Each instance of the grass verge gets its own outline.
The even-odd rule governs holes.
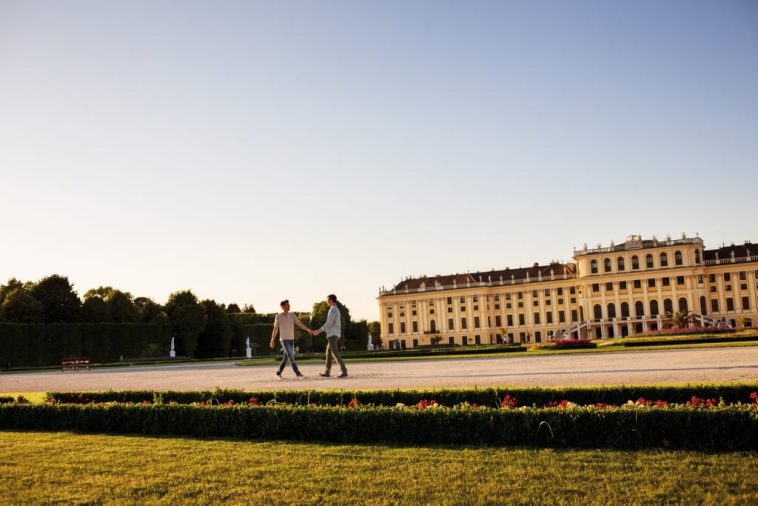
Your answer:
[[[674,451],[545,450],[436,447],[432,448],[259,442],[127,436],[74,435],[67,433],[0,432],[0,503],[9,504],[90,503],[129,504],[214,504],[218,503],[289,504],[635,504],[665,503],[684,504],[755,504],[758,499],[758,456],[754,453],[707,453]]]

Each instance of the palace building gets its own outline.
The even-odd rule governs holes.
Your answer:
[[[574,251],[573,262],[461,274],[412,277],[403,280],[390,290],[380,290],[379,299],[382,337],[389,347],[415,347],[438,343],[460,345],[491,344],[507,342],[539,342],[558,337],[589,338],[611,338],[628,336],[662,328],[667,314],[686,309],[692,313],[693,324],[707,326],[719,324],[733,327],[752,326],[758,315],[758,247],[749,243],[706,249],[701,237],[644,241],[639,235],[631,235],[624,243]]]

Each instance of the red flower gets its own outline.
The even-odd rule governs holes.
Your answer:
[[[235,401],[231,399],[229,400],[224,404],[227,406],[233,406],[235,403]]]
[[[357,407],[361,404],[359,400],[357,398],[353,398],[347,405],[348,408],[353,408]]]
[[[255,406],[261,405],[262,404],[260,400],[256,397],[250,397],[248,401],[248,405]]]
[[[512,397],[509,395],[507,393],[501,402],[501,408],[514,408],[518,407],[518,400],[516,397]]]
[[[142,403],[144,405],[150,404],[151,403],[147,400],[143,400]]]
[[[754,391],[749,396],[752,401],[756,404],[758,404],[758,392]]]
[[[599,409],[603,409],[607,407],[608,405],[604,403],[597,403],[596,402],[595,407]]]
[[[655,407],[664,407],[668,406],[668,402],[664,400],[657,400],[655,403]]]
[[[423,410],[432,407],[436,407],[438,404],[436,400],[431,400],[423,399],[418,402],[417,407],[418,408]]]
[[[641,405],[648,405],[651,403],[643,397],[640,397],[636,402],[636,404]]]

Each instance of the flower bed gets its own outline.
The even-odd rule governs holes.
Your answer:
[[[714,403],[683,405],[631,402],[621,406],[581,406],[565,400],[552,407],[519,407],[517,403],[497,408],[468,404],[446,407],[431,399],[421,399],[416,405],[366,406],[357,401],[352,406],[260,405],[249,400],[244,404],[230,402],[214,406],[151,403],[49,404],[32,405],[16,403],[0,405],[0,429],[72,431],[84,433],[139,434],[208,437],[233,437],[276,440],[305,440],[350,443],[452,444],[504,446],[641,448],[646,447],[681,448],[705,450],[758,450],[758,409],[755,404],[718,405]]]

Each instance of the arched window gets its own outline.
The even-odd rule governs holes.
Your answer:
[[[699,249],[696,249],[695,252],[695,262],[696,264],[700,264],[701,262],[701,254]]]
[[[635,304],[635,316],[639,317],[644,316],[644,306],[642,301],[637,301]]]
[[[688,302],[686,298],[682,297],[683,298],[680,298],[678,302],[679,310],[682,311],[687,311],[688,309]]]
[[[650,315],[653,316],[658,316],[659,314],[659,306],[657,300],[651,300],[650,303]]]
[[[660,254],[660,265],[661,267],[665,267],[668,266],[667,254],[664,252]]]
[[[597,261],[593,259],[590,265],[592,274],[596,274],[598,271],[598,265]]]
[[[632,263],[632,269],[634,270],[638,270],[639,268],[639,260],[638,256],[635,255],[631,257]]]
[[[622,257],[618,257],[617,260],[617,270],[620,271],[624,271],[625,269],[624,258]]]
[[[629,306],[627,302],[622,302],[621,305],[621,316],[625,318],[630,316],[629,311]]]
[[[668,298],[664,300],[664,313],[666,314],[673,313],[673,305],[672,300]]]
[[[430,320],[430,331],[432,332],[436,332],[436,324],[434,319]]]
[[[607,312],[608,318],[615,318],[616,316],[616,311],[615,306],[612,302],[607,305]]]
[[[681,251],[675,251],[674,255],[675,259],[675,265],[679,266],[683,265],[683,259]]]
[[[653,257],[651,254],[647,254],[649,255],[646,255],[646,266],[648,269],[652,269],[654,266],[653,261]]]
[[[707,309],[706,298],[702,295],[699,300],[700,306],[700,311],[703,316],[707,315]]]
[[[611,261],[609,258],[605,258],[607,259],[604,259],[604,272],[611,272]]]
[[[593,308],[594,312],[594,317],[597,321],[598,320],[602,319],[602,308],[599,304],[595,304]]]

